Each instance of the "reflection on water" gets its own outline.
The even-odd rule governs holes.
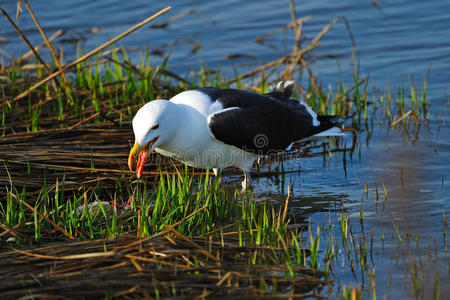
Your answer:
[[[340,213],[344,209],[343,204],[348,199],[346,194],[331,194],[323,193],[324,195],[317,194],[311,195],[312,194],[305,195],[291,196],[289,199],[289,213],[295,216],[295,223],[306,223],[312,215],[319,213]],[[276,205],[283,205],[286,199],[286,195],[274,194],[261,196],[262,200],[270,201]]]
[[[417,145],[409,145],[401,141],[398,136],[391,136],[388,140],[384,151],[377,152],[374,157],[379,164],[376,171],[384,181],[389,192],[389,199],[383,204],[384,210],[376,215],[376,218],[369,218],[367,222],[371,228],[377,228],[377,232],[382,230],[387,237],[391,234],[397,235],[396,228],[398,226],[402,242],[396,237],[385,243],[383,247],[391,257],[392,261],[382,258],[376,266],[379,270],[384,264],[387,269],[390,264],[393,284],[402,284],[406,280],[412,281],[411,268],[416,268],[418,273],[423,272],[423,281],[419,295],[429,298],[433,296],[435,280],[442,283],[440,289],[443,295],[448,295],[450,288],[448,284],[448,265],[449,260],[448,253],[444,251],[445,238],[444,233],[443,213],[448,215],[450,208],[450,196],[445,192],[442,180],[443,174],[449,174],[449,154],[437,155],[433,150],[432,137],[420,140]],[[408,276],[401,276],[399,271],[405,272]],[[447,132],[445,137],[447,145],[449,136]],[[392,295],[397,293],[401,296],[401,291],[394,291]]]

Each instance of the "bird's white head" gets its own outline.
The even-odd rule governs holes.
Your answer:
[[[176,104],[173,103],[167,100],[153,100],[139,109],[132,121],[132,124],[135,137],[135,143],[129,154],[128,165],[131,171],[135,162],[135,156],[148,147],[149,154],[157,147],[163,144],[171,139],[175,131],[177,125]]]

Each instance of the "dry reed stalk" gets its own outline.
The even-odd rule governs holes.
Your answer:
[[[167,228],[177,237],[185,241],[197,249],[203,254],[215,261],[215,262],[220,263],[220,262],[217,258],[201,247],[197,244],[190,240],[186,237],[177,231],[171,226],[170,225],[166,225],[166,229]]]
[[[99,116],[100,114],[100,112],[98,112],[80,121],[72,126],[68,127],[68,130],[71,130],[79,126],[84,123],[89,121]]]
[[[266,64],[239,76],[236,77],[226,82],[226,85],[230,84],[235,82],[252,76],[256,74],[266,70],[272,67],[278,67],[282,64],[292,59],[292,57],[288,55],[287,55],[283,57],[272,61]],[[306,48],[299,51],[297,55],[301,58],[303,55],[312,50],[320,46],[320,44],[314,43],[310,43]]]
[[[15,64],[20,64],[35,52],[31,51],[33,50],[29,50],[28,52],[23,55],[15,61]],[[49,37],[48,40],[50,42],[52,41],[63,34],[64,32],[63,30],[59,29],[59,30]],[[35,47],[34,48],[34,49],[36,52],[47,46],[46,42],[43,43]],[[35,70],[35,67],[34,68]]]
[[[14,231],[18,228],[22,226],[25,222],[26,221],[23,221],[19,223],[12,227],[9,227],[5,225],[0,223],[0,227],[5,230],[5,231],[0,234],[0,238],[1,237],[9,233],[10,234],[15,237],[19,237],[17,236],[23,237],[23,235],[21,233]]]
[[[71,170],[89,172],[91,171],[96,172],[106,172],[119,173],[123,173],[124,171],[125,170],[107,169],[83,167],[77,167],[60,165],[50,164],[38,163],[28,162],[29,166],[38,166],[47,168],[58,169]],[[26,162],[11,160],[7,162],[12,162],[20,164],[28,164]],[[160,173],[158,172],[150,172],[150,175],[151,174],[156,175]],[[176,172],[171,172],[173,173],[169,173],[169,175],[176,174]],[[143,172],[145,173],[149,173],[149,172]],[[4,161],[3,158],[2,161]]]
[[[290,63],[288,64],[283,72],[283,76],[285,80],[289,80],[292,78],[292,74],[299,61],[303,60],[303,56],[310,51],[320,46],[320,44],[314,44],[312,43],[308,45],[303,49],[299,49],[297,53],[291,55]]]
[[[233,275],[233,272],[230,271],[228,272],[218,281],[216,285],[218,286],[222,285],[223,282]]]
[[[22,11],[21,4],[22,0],[17,0],[16,11],[16,20],[18,19],[20,14]]]
[[[226,229],[230,229],[229,228],[237,225],[236,221],[235,223],[229,224],[215,230],[211,231],[207,233],[205,233],[205,236],[209,236],[215,233],[220,232],[221,232]]]
[[[306,67],[306,62],[303,58],[304,54],[320,46],[318,43],[325,35],[335,24],[339,19],[339,17],[335,17],[337,18],[332,19],[329,24],[324,27],[314,38],[311,42],[305,49],[301,49],[300,47],[301,29],[294,27],[295,41],[293,52],[291,56],[292,58],[289,65],[288,64],[283,72],[283,77],[285,80],[289,80],[292,78],[295,68],[300,61],[301,65]],[[291,13],[294,19],[295,17],[295,7],[292,1],[291,3]],[[309,75],[313,75],[309,68]]]
[[[116,253],[111,251],[103,252],[97,252],[91,253],[93,252],[79,254],[71,255],[59,256],[51,255],[47,255],[36,253],[34,253],[19,249],[13,249],[13,251],[17,252],[24,255],[33,257],[40,258],[55,260],[78,260],[95,258],[102,257],[108,257],[116,255]]]
[[[404,119],[408,117],[410,115],[412,115],[414,120],[417,124],[419,124],[421,123],[419,118],[417,116],[414,111],[410,110],[409,111],[405,113],[398,119],[393,119],[395,120],[391,123],[391,127],[394,127],[400,122]]]
[[[226,82],[226,85],[230,84],[243,79],[247,78],[263,71],[267,69],[272,67],[281,65],[287,58],[287,56],[284,56],[284,57],[277,59],[266,64],[257,68],[246,73],[236,77]]]
[[[67,99],[70,99],[70,86],[68,81],[62,69],[58,59],[52,46],[50,42],[42,28],[39,22],[29,4],[27,0],[23,0],[31,16],[46,44],[54,59],[55,63],[57,67],[61,73],[61,76],[64,82],[65,86],[64,90],[66,94]]]
[[[345,25],[350,38],[352,43],[352,49],[351,60],[353,68],[355,69],[355,63],[354,63],[356,55],[356,41],[353,35],[349,24],[345,16],[340,16],[340,17],[343,21]]]
[[[104,49],[109,46],[143,26],[166,12],[172,8],[169,6],[163,9],[141,22],[135,25],[129,29],[107,42],[86,54],[71,63],[64,66],[61,71],[55,72],[46,78],[37,83],[24,92],[16,96],[13,100],[16,101],[30,94],[34,90],[43,84],[58,76],[62,73],[87,59],[93,55]]]
[[[287,55],[277,60],[273,61],[237,77],[227,82],[229,84],[248,77],[273,67],[272,71],[276,70],[281,64],[285,63],[286,66],[282,73],[283,80],[289,80],[293,77],[293,73],[296,68],[301,62],[299,72],[301,72],[301,67],[306,67],[306,62],[303,58],[306,53],[320,46],[318,43],[334,25],[340,17],[337,17],[331,20],[329,24],[322,29],[314,38],[308,46],[303,49],[300,48],[303,22],[309,20],[310,16],[298,19],[297,19],[294,2],[290,0],[290,7],[292,22],[282,28],[278,28],[272,32],[261,36],[255,39],[256,42],[262,42],[264,38],[271,34],[278,32],[284,29],[293,28],[295,41],[291,55]],[[316,90],[317,88],[316,81],[314,77],[312,80]],[[311,77],[312,73],[308,67],[308,72]]]
[[[298,24],[297,23],[297,22],[293,22],[294,42],[293,50],[291,56],[294,58],[290,64],[286,66],[285,70],[283,72],[282,76],[285,80],[289,80],[292,78],[294,70],[302,56],[303,55],[299,53],[301,50],[300,42],[301,38],[302,28],[302,23]],[[295,9],[295,5],[293,1],[294,0],[291,0],[290,3],[291,17],[293,21],[297,20]],[[300,69],[301,71],[301,66]]]
[[[127,258],[144,262],[148,262],[158,264],[165,266],[174,267],[186,268],[190,267],[188,265],[184,265],[177,263],[176,264],[174,263],[166,262],[161,260],[150,258],[135,256],[136,255],[125,254],[127,255],[123,255]]]
[[[46,71],[50,74],[52,73],[50,69],[49,69],[47,65],[37,52],[30,42],[11,18],[3,8],[0,7],[0,10],[4,16],[5,16],[8,21],[16,31],[22,39],[27,45],[36,57],[40,62]]]
[[[295,40],[293,52],[294,53],[298,52],[299,49],[300,51],[300,41],[302,29],[302,22],[298,23],[296,22],[297,18],[295,9],[295,5],[293,0],[291,0],[289,4],[290,4],[290,8],[292,21]]]
[[[329,24],[324,27],[316,36],[312,41],[311,44],[317,44],[325,35],[336,23],[339,19],[341,17],[336,17],[332,19]]]
[[[277,28],[273,30],[254,39],[254,41],[258,43],[262,43],[264,40],[265,39],[270,36],[277,33],[294,27],[294,22],[288,24]],[[311,16],[306,16],[298,19],[297,19],[295,23],[297,24],[305,22],[311,20]]]
[[[182,219],[178,221],[174,224],[173,223],[172,227],[175,227],[179,225],[185,221],[188,220],[202,211],[207,208],[208,208],[208,205],[206,205],[198,209]]]
[[[257,250],[265,260],[258,264],[247,264],[256,247],[240,247],[237,239],[225,238],[223,244],[216,242],[211,243],[211,237],[193,237],[187,242],[183,238],[173,237],[174,244],[165,239],[166,233],[150,239],[141,239],[126,237],[110,240],[99,239],[95,240],[70,242],[59,242],[27,249],[16,249],[0,252],[0,298],[18,298],[24,295],[33,296],[39,295],[64,297],[99,298],[107,291],[115,295],[126,295],[132,298],[140,297],[144,294],[151,298],[157,296],[168,299],[191,298],[200,294],[207,294],[213,297],[222,297],[239,296],[247,298],[257,297],[261,295],[259,290],[254,287],[259,283],[277,281],[277,294],[266,291],[266,295],[275,298],[296,298],[324,285],[326,281],[320,280],[324,273],[297,266],[288,267],[274,262],[269,257],[275,253],[284,253],[285,249],[260,246]],[[202,252],[193,251],[192,241],[202,249],[209,247],[213,253],[217,252],[227,261],[227,265],[219,265]],[[295,272],[296,277],[289,277],[282,273]],[[219,240],[220,236],[214,236],[214,240]]]
[[[55,170],[62,170],[66,171],[68,170],[75,171],[79,171],[87,173],[88,172],[92,173],[94,172],[99,173],[97,172],[104,173],[116,173],[117,175],[125,173],[135,174],[132,172],[125,169],[127,168],[121,169],[93,168],[85,167],[77,167],[51,164],[37,163],[28,162],[29,165],[33,167],[34,166],[42,167]],[[144,171],[143,174],[148,176],[171,175],[177,175],[181,173],[174,171],[170,171],[162,170],[160,171]],[[27,162],[9,160],[9,162],[19,163],[26,166]],[[192,172],[191,175],[205,175],[205,172]],[[94,182],[99,180],[97,179],[93,179],[85,182]],[[112,177],[104,177],[108,179]],[[4,161],[2,158],[0,161]]]
[[[282,218],[282,223],[285,223],[285,221],[288,209],[288,206],[290,198],[290,185],[288,185],[287,194],[284,207]]]
[[[155,28],[163,28],[167,27],[169,23],[176,21],[188,15],[192,14],[196,12],[196,9],[191,8],[179,13],[172,16],[165,22],[158,24],[153,25],[150,27]]]

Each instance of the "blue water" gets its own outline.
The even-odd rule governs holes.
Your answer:
[[[342,1],[296,1],[297,17],[309,15],[313,18],[303,25],[304,46],[334,17],[341,15],[347,19],[356,42],[361,76],[369,76],[371,85],[381,93],[389,86],[395,90],[410,77],[421,87],[422,77],[427,77],[427,95],[431,105],[428,123],[422,125],[417,141],[402,137],[402,133],[375,119],[371,136],[367,143],[367,132],[361,132],[353,155],[338,153],[329,158],[319,157],[289,161],[284,168],[301,171],[286,177],[284,182],[278,177],[256,179],[255,194],[257,198],[283,203],[289,184],[291,194],[290,211],[304,221],[311,219],[312,224],[336,224],[332,233],[337,241],[341,239],[338,222],[340,213],[349,214],[353,233],[367,236],[373,233],[373,249],[368,271],[352,273],[342,254],[338,254],[333,268],[337,290],[343,284],[362,287],[367,298],[370,294],[370,272],[375,265],[376,290],[378,298],[414,298],[412,291],[411,266],[415,264],[424,272],[417,298],[433,298],[434,281],[438,282],[442,299],[450,295],[448,252],[444,250],[443,216],[450,216],[450,197],[448,193],[450,166],[449,102],[450,98],[450,1],[379,1],[379,8],[368,1],[347,0]],[[29,1],[48,35],[62,28],[66,33],[56,41],[56,45],[63,45],[67,62],[76,54],[76,44],[66,39],[77,38],[85,52],[94,48],[169,4],[173,6],[170,12],[120,41],[121,46],[153,50],[158,49],[166,54],[170,53],[169,69],[183,76],[205,64],[211,69],[219,68],[232,78],[236,68],[240,74],[291,52],[293,37],[292,31],[283,31],[266,39],[264,44],[255,43],[255,38],[289,22],[291,18],[288,1],[188,1],[166,2],[101,0],[95,1]],[[321,47],[312,52],[312,65],[316,76],[324,87],[337,85],[338,73],[350,88],[352,80],[351,54],[352,46],[345,24],[339,20],[321,41]],[[0,54],[5,61],[29,51],[4,18],[0,18],[0,36],[7,40],[0,44]],[[17,23],[34,45],[41,43],[41,39],[25,9]],[[152,29],[149,25],[162,23],[183,12],[190,12],[180,19],[169,22],[166,28]],[[0,1],[0,5],[11,15],[15,15],[15,1]],[[364,204],[364,222],[358,221],[362,200]],[[138,51],[130,51],[131,56],[138,62]],[[159,63],[163,57],[152,56],[153,63]],[[397,237],[394,226],[398,226],[402,242]],[[384,197],[382,182],[386,186],[388,197]],[[236,59],[225,59],[229,55],[241,55]],[[93,28],[99,29],[98,33],[92,33]],[[342,253],[343,249],[336,248],[337,253]],[[194,52],[198,43],[202,47]],[[342,163],[346,155],[346,166]]]

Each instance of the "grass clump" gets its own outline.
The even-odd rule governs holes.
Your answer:
[[[94,295],[116,295],[136,284],[136,280],[143,280],[138,290],[132,290],[131,295],[138,295],[145,290],[155,297],[164,296],[194,295],[207,286],[209,295],[246,295],[250,296],[271,295],[280,293],[300,296],[321,288],[327,283],[325,274],[317,268],[318,236],[311,241],[313,251],[309,251],[299,229],[288,230],[289,219],[283,217],[283,207],[278,208],[258,203],[251,197],[241,197],[238,193],[219,188],[217,179],[212,179],[208,173],[203,176],[192,176],[186,168],[185,172],[171,175],[160,175],[159,181],[153,184],[138,182],[119,182],[114,190],[114,198],[118,200],[124,197],[132,200],[131,207],[125,210],[101,200],[104,196],[99,188],[78,193],[65,191],[64,183],[42,187],[33,206],[26,204],[25,192],[18,195],[14,187],[9,191],[6,206],[1,208],[4,229],[9,228],[14,237],[8,240],[15,249],[0,254],[0,260],[13,258],[36,266],[31,271],[41,280],[45,278],[45,288],[33,288],[31,279],[20,278],[22,286],[31,291],[55,291],[63,295],[71,286],[84,282],[76,270],[83,269],[89,281],[83,294],[90,293]],[[23,291],[8,286],[20,279],[13,277],[3,286],[9,290],[4,296],[23,295]],[[52,269],[40,268],[52,261]],[[40,246],[22,250],[25,245],[36,245]],[[65,242],[67,238],[77,240],[69,244]],[[164,289],[167,283],[174,285],[169,289]],[[26,267],[15,265],[16,271]],[[120,284],[116,283],[119,277],[124,281]],[[64,197],[69,198],[63,202],[59,200]],[[59,280],[61,274],[66,280]]]

